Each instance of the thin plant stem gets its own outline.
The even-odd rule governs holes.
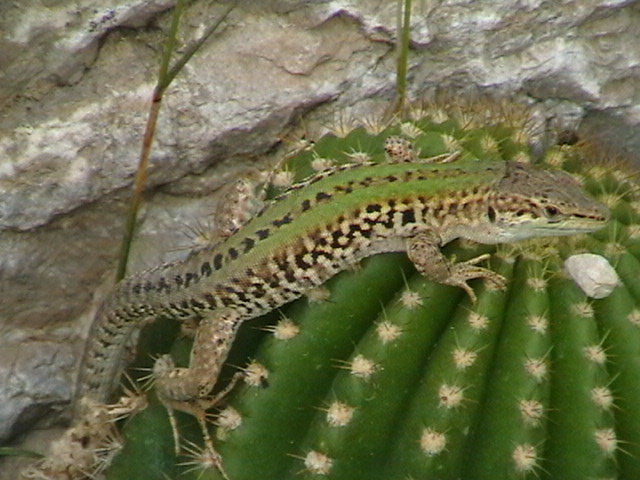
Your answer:
[[[132,195],[128,209],[116,276],[116,282],[125,276],[139,210],[143,200],[143,195],[147,179],[148,166],[163,96],[166,90],[177,75],[200,47],[204,43],[226,18],[236,5],[237,1],[231,3],[219,18],[211,25],[207,29],[202,36],[187,47],[184,53],[170,69],[169,67],[171,58],[175,48],[180,19],[184,9],[185,0],[178,0],[175,8],[169,35],[163,54],[157,82],[152,95],[152,99],[142,143],[140,156]]]
[[[408,108],[406,94],[407,88],[408,57],[410,41],[410,27],[412,0],[398,0],[397,5],[397,26],[398,38],[396,44],[396,90],[394,98],[385,112],[384,117],[385,121],[389,121],[393,116],[402,118],[406,116]]]
[[[404,0],[404,3],[400,0],[398,5],[404,5],[403,11],[398,13],[398,29],[400,36],[397,47],[398,48],[397,57],[397,90],[398,112],[402,117],[406,113],[407,101],[406,95],[407,89],[408,57],[410,41],[410,24],[411,18],[412,0]]]

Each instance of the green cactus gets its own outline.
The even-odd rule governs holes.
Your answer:
[[[640,235],[637,186],[618,166],[586,164],[584,146],[554,146],[547,154],[548,161],[582,177],[586,188],[610,206],[613,218],[607,229],[587,237],[537,240],[506,247],[478,246],[457,242],[445,250],[461,259],[491,251],[490,265],[509,281],[504,292],[477,281],[472,284],[479,298],[474,306],[461,289],[431,283],[416,273],[404,254],[379,255],[364,262],[361,270],[344,272],[327,283],[331,299],[318,304],[302,298],[278,312],[245,324],[223,374],[225,380],[251,359],[250,378],[231,392],[219,409],[218,426],[211,429],[230,480],[306,478],[357,479],[531,479],[640,478]],[[310,165],[316,159],[332,159],[342,164],[360,156],[383,162],[383,141],[393,134],[409,136],[423,158],[462,149],[463,157],[527,161],[529,153],[522,127],[496,123],[491,117],[472,122],[458,113],[446,119],[438,109],[407,122],[389,126],[376,133],[358,127],[342,138],[330,134],[290,161],[288,168],[302,178],[312,172]],[[176,457],[166,411],[155,402],[124,425],[125,447],[107,472],[108,479],[223,478],[221,473],[196,456]],[[609,297],[590,300],[563,272],[563,259],[580,251],[602,254],[616,267],[622,282]],[[196,421],[179,413],[180,432],[188,442],[200,443]],[[177,361],[187,364],[189,342],[179,338],[173,350]],[[148,348],[139,358],[149,358]]]

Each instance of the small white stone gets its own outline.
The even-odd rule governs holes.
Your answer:
[[[565,262],[564,267],[566,272],[576,283],[588,297],[599,299],[609,296],[620,281],[616,272],[607,259],[599,255],[593,254],[580,254],[569,257]]]

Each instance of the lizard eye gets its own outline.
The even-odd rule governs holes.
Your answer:
[[[547,206],[544,210],[545,216],[550,219],[553,219],[558,216],[560,212],[559,211],[556,207],[551,206]]]

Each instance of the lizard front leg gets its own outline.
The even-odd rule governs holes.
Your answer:
[[[491,255],[484,254],[467,261],[457,263],[446,258],[441,251],[441,240],[438,234],[432,230],[428,230],[419,233],[408,239],[407,252],[409,258],[420,273],[429,279],[447,285],[457,286],[465,290],[473,303],[477,302],[477,297],[467,282],[472,279],[479,278],[486,278],[500,288],[504,288],[505,282],[504,277],[486,268],[475,266],[486,259]]]

